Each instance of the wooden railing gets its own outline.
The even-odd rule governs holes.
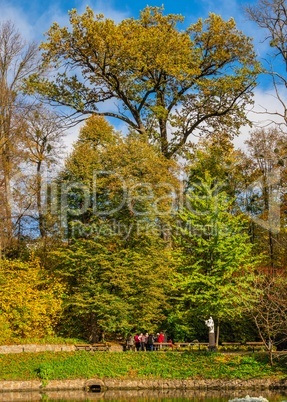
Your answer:
[[[74,344],[75,350],[79,350],[92,351],[92,352],[97,351],[109,351],[110,349],[110,344],[108,343],[96,343],[92,344]]]
[[[246,344],[245,342],[246,346],[251,346],[254,353],[256,347],[257,348],[259,347],[260,348],[264,347],[264,343],[262,342],[246,342]]]
[[[154,342],[153,347],[153,351],[168,351],[175,350],[179,351],[190,350],[207,350],[209,346],[209,343],[201,342],[177,342],[173,343],[169,342]],[[251,341],[243,343],[239,342],[222,342],[221,346],[227,349],[237,349],[241,347],[247,346],[251,347],[253,352],[257,349],[264,347],[264,342],[259,342]],[[92,352],[99,351],[109,351],[111,346],[109,343],[105,342],[106,343],[82,344],[74,344],[75,350],[83,350]],[[122,342],[122,346],[126,345]],[[124,351],[127,349],[123,347]]]
[[[179,349],[197,350],[206,349],[209,345],[209,343],[199,342],[178,342],[174,344],[176,349],[181,350]]]

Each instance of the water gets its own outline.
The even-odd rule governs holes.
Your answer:
[[[270,402],[287,402],[287,391],[273,392],[267,390],[257,391],[246,390],[220,391],[166,390],[127,390],[123,391],[117,390],[111,390],[103,392],[95,392],[73,391],[68,390],[66,391],[51,391],[46,393],[42,392],[6,392],[0,393],[0,402],[30,402],[34,401],[51,402],[96,402],[102,400],[112,402],[185,402],[189,401],[198,402],[227,402],[232,399],[237,398],[243,398],[248,395],[251,397],[257,397],[261,396],[265,398]]]

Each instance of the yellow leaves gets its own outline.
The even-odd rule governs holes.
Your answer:
[[[143,25],[145,26],[149,26],[161,24],[164,25],[172,26],[174,27],[177,22],[183,22],[184,18],[183,16],[179,15],[171,14],[167,16],[163,16],[164,7],[156,7],[148,6],[140,12],[140,21],[141,19]]]
[[[240,31],[237,30],[235,22],[232,18],[228,21],[224,21],[221,16],[211,13],[205,21],[200,20],[195,24],[191,25],[188,30],[191,36],[194,36],[196,43],[201,43],[201,48],[206,54],[213,57],[215,63],[220,64],[225,61],[234,59],[237,57],[244,63],[252,63],[252,58],[255,60],[255,54],[252,47],[251,40],[243,35]],[[241,46],[237,46],[239,42]],[[244,59],[248,57],[245,61]]]
[[[80,142],[89,142],[90,145],[94,144],[97,145],[101,144],[102,145],[108,143],[116,143],[116,135],[113,128],[107,121],[104,117],[94,115],[86,120],[85,124],[82,128],[80,134]]]
[[[173,15],[163,16],[161,8],[153,7],[148,7],[141,13],[141,20],[127,19],[116,25],[114,21],[105,18],[101,15],[95,17],[91,9],[87,8],[85,13],[80,17],[74,9],[70,13],[70,23],[73,31],[69,33],[66,27],[60,28],[58,24],[53,24],[48,33],[48,41],[40,46],[52,55],[65,54],[67,58],[78,48],[96,64],[103,68],[107,66],[112,70],[121,68],[122,72],[128,68],[137,77],[144,71],[162,70],[169,74],[181,76],[184,69],[187,74],[186,69],[193,58],[191,43],[188,34],[176,30],[176,23],[181,22],[184,17]]]
[[[225,21],[218,15],[212,14],[205,20],[200,20],[186,30],[180,30],[178,26],[183,20],[183,16],[170,14],[164,16],[163,7],[146,7],[141,13],[139,19],[130,18],[117,23],[100,15],[95,16],[89,7],[84,14],[79,16],[74,9],[70,14],[71,31],[54,24],[48,34],[48,42],[41,47],[46,51],[43,57],[45,68],[49,62],[57,69],[55,79],[51,78],[50,83],[40,78],[38,86],[34,81],[32,88],[55,102],[74,108],[77,112],[97,113],[121,120],[131,128],[144,135],[148,132],[150,138],[160,146],[162,151],[168,158],[180,149],[195,130],[213,130],[219,126],[234,126],[234,132],[242,124],[246,122],[245,105],[252,101],[251,94],[258,68],[250,39],[236,29],[234,20]],[[178,127],[171,142],[167,135],[170,125]],[[117,105],[117,108],[102,106],[108,102]],[[70,78],[77,69],[77,78]],[[60,68],[65,66],[65,74]]]
[[[132,213],[144,213],[147,217],[155,213],[167,216],[172,207],[173,197],[178,190],[179,184],[176,174],[176,165],[174,161],[170,161],[165,158],[151,145],[144,139],[135,134],[127,137],[121,137],[114,133],[109,132],[109,125],[100,117],[90,117],[82,129],[79,140],[75,146],[74,151],[66,164],[66,170],[67,177],[74,181],[81,179],[81,181],[93,183],[93,191],[97,191],[98,196],[105,194],[105,200],[110,211],[112,205],[116,205],[122,213],[125,213],[127,206]]]
[[[146,23],[145,19],[137,21],[133,20],[124,20],[118,27],[118,31],[122,41],[121,49],[126,60],[133,63],[135,73],[142,70],[146,73],[156,71],[154,70],[163,71],[167,74],[179,76],[182,72],[187,67],[192,55],[190,38],[186,33],[178,31],[175,27],[175,21],[168,17],[162,16],[152,23]]]
[[[64,290],[63,285],[42,271],[39,259],[32,256],[29,262],[1,260],[1,273],[0,280],[1,284],[0,293],[0,310],[4,315],[9,326],[13,331],[13,336],[28,337],[40,337],[51,333],[54,325],[57,321],[61,312],[61,295]]]
[[[83,15],[78,15],[76,10],[70,11],[71,34],[65,27],[61,29],[58,24],[53,24],[48,33],[48,42],[41,47],[52,55],[57,53],[68,58],[77,52],[82,57],[89,58],[92,63],[99,68],[99,71],[113,73],[118,76],[120,71],[120,85],[125,85],[125,81],[131,85],[135,79],[141,79],[146,75],[154,84],[158,83],[159,75],[164,80],[163,74],[181,80],[200,74],[201,58],[201,51],[206,52],[219,66],[222,61],[228,60],[236,54],[242,56],[251,53],[251,44],[235,27],[233,18],[226,22],[218,15],[212,13],[206,21],[199,20],[196,24],[191,25],[185,32],[178,30],[177,24],[183,21],[182,15],[163,15],[163,7],[147,7],[140,13],[140,19],[136,20],[132,18],[124,20],[118,24],[100,14],[96,16],[89,7]]]

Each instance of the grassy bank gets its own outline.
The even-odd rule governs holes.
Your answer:
[[[266,356],[262,354],[241,355],[237,354],[203,353],[187,352],[181,353],[167,352],[137,353],[131,352],[121,353],[99,352],[95,353],[83,352],[60,352],[56,353],[48,352],[41,353],[28,353],[0,355],[0,380],[30,380],[37,379],[46,380],[59,379],[59,380],[80,378],[85,379],[94,377],[101,378],[109,378],[128,379],[132,378],[145,379],[149,378],[178,379],[196,378],[201,379],[245,379],[273,377],[281,378],[286,376],[286,364],[277,364],[271,367]]]

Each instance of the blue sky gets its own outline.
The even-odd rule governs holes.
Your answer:
[[[252,22],[248,20],[244,13],[244,6],[256,4],[256,0],[167,0],[78,0],[0,0],[0,21],[12,20],[24,39],[28,41],[35,41],[39,43],[45,39],[44,34],[49,28],[53,22],[58,22],[61,26],[68,25],[68,11],[75,7],[80,14],[84,11],[86,6],[90,6],[96,13],[102,13],[107,17],[119,21],[125,18],[132,17],[138,18],[140,12],[146,5],[155,6],[161,6],[163,5],[166,13],[182,14],[185,18],[185,24],[188,25],[196,21],[200,17],[206,18],[210,12],[218,13],[225,19],[234,18],[239,29],[245,34],[253,38],[254,46],[259,58],[265,58],[269,50],[267,42],[263,42],[264,32],[260,29]],[[255,92],[256,109],[261,111],[272,106],[275,111],[278,106],[274,96],[274,91],[267,86],[262,77],[261,82]],[[250,113],[250,120],[264,120],[264,116]],[[244,141],[239,138],[237,146],[239,146]]]
[[[243,0],[168,0],[164,1],[160,0],[94,0],[90,1],[72,0],[48,0],[44,1],[34,0],[0,0],[1,13],[0,20],[5,20],[9,19],[13,20],[30,39],[38,39],[43,37],[43,33],[48,29],[52,22],[56,21],[63,24],[67,22],[67,18],[68,10],[75,8],[82,13],[88,4],[96,12],[102,13],[106,16],[113,19],[118,20],[129,17],[138,17],[140,11],[147,5],[154,6],[164,6],[166,13],[174,13],[183,15],[187,24],[194,22],[200,17],[206,17],[210,11],[221,15],[225,18],[234,17],[240,29],[244,31],[247,35],[256,32],[253,25],[245,17],[243,11],[244,4],[255,4],[254,0],[247,1]]]

